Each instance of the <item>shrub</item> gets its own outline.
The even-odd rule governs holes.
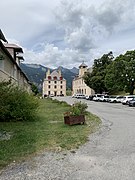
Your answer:
[[[11,82],[1,82],[0,85],[0,121],[18,121],[23,120],[25,121],[34,119],[36,115],[36,110],[38,107],[38,99],[27,93],[27,92],[12,85],[11,86]]]
[[[65,112],[65,115],[69,115],[67,116],[71,115],[72,116],[83,115],[87,114],[87,110],[86,112],[87,107],[88,107],[86,103],[77,102],[75,103],[70,107],[69,111]]]

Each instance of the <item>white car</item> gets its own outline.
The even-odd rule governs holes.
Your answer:
[[[77,94],[76,97],[78,99],[85,99],[85,95],[83,94]]]
[[[135,97],[134,95],[130,95],[128,96],[124,96],[122,102],[123,105],[129,104],[127,103]]]
[[[123,100],[124,96],[110,96],[108,101],[111,103],[121,103]]]
[[[123,100],[124,96],[116,96],[116,102],[121,103]]]
[[[110,96],[108,102],[112,103],[116,103],[117,101],[116,100],[116,96]]]
[[[88,95],[84,98],[87,100],[89,100],[89,96]]]
[[[104,95],[100,94],[95,94],[93,98],[93,101],[100,101],[100,98]]]
[[[108,102],[109,98],[109,95],[104,95],[100,97],[99,100],[99,101],[104,102]]]

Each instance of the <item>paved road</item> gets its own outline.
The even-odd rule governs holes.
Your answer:
[[[7,168],[0,176],[0,180],[33,180],[33,179],[37,180],[41,179],[42,180],[135,180],[135,108],[130,108],[126,106],[119,104],[110,104],[106,103],[94,102],[83,100],[81,100],[87,102],[89,111],[97,115],[101,118],[103,122],[102,126],[99,131],[94,134],[90,135],[90,140],[84,145],[77,150],[76,153],[67,152],[58,153],[44,152],[38,155],[30,160],[23,163],[12,165]],[[69,97],[60,97],[57,99],[66,101],[71,104],[76,100]]]
[[[120,104],[112,104],[83,100],[81,101],[87,102],[89,111],[99,116],[103,121],[103,126],[100,132],[97,132],[97,134],[90,138],[90,142],[80,149],[78,153],[79,159],[76,155],[73,161],[78,166],[81,170],[76,172],[76,178],[79,174],[80,179],[93,179],[95,180],[100,179],[107,180],[111,179],[116,180],[135,180],[135,108],[131,108],[127,106]],[[72,99],[68,97],[64,98],[68,103],[72,104],[77,99]],[[74,175],[73,178],[74,180]]]

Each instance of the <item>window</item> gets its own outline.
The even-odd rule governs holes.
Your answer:
[[[48,95],[50,95],[50,91],[48,91]]]
[[[48,76],[49,81],[51,78],[51,76]]]
[[[54,76],[53,79],[56,80],[57,80],[57,76]]]
[[[4,60],[4,57],[1,53],[0,56],[0,60]]]
[[[57,81],[54,81],[55,84],[57,84]]]
[[[62,90],[62,86],[60,86],[61,88]]]
[[[50,85],[48,87],[50,90]]]
[[[61,83],[62,85],[62,80]]]
[[[56,89],[57,87],[55,84],[54,88]]]
[[[48,81],[49,85],[51,82],[52,81]]]

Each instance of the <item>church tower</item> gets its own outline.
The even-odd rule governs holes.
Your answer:
[[[88,66],[83,62],[79,67],[79,77],[82,77],[83,76],[86,71],[87,73],[87,68]]]

